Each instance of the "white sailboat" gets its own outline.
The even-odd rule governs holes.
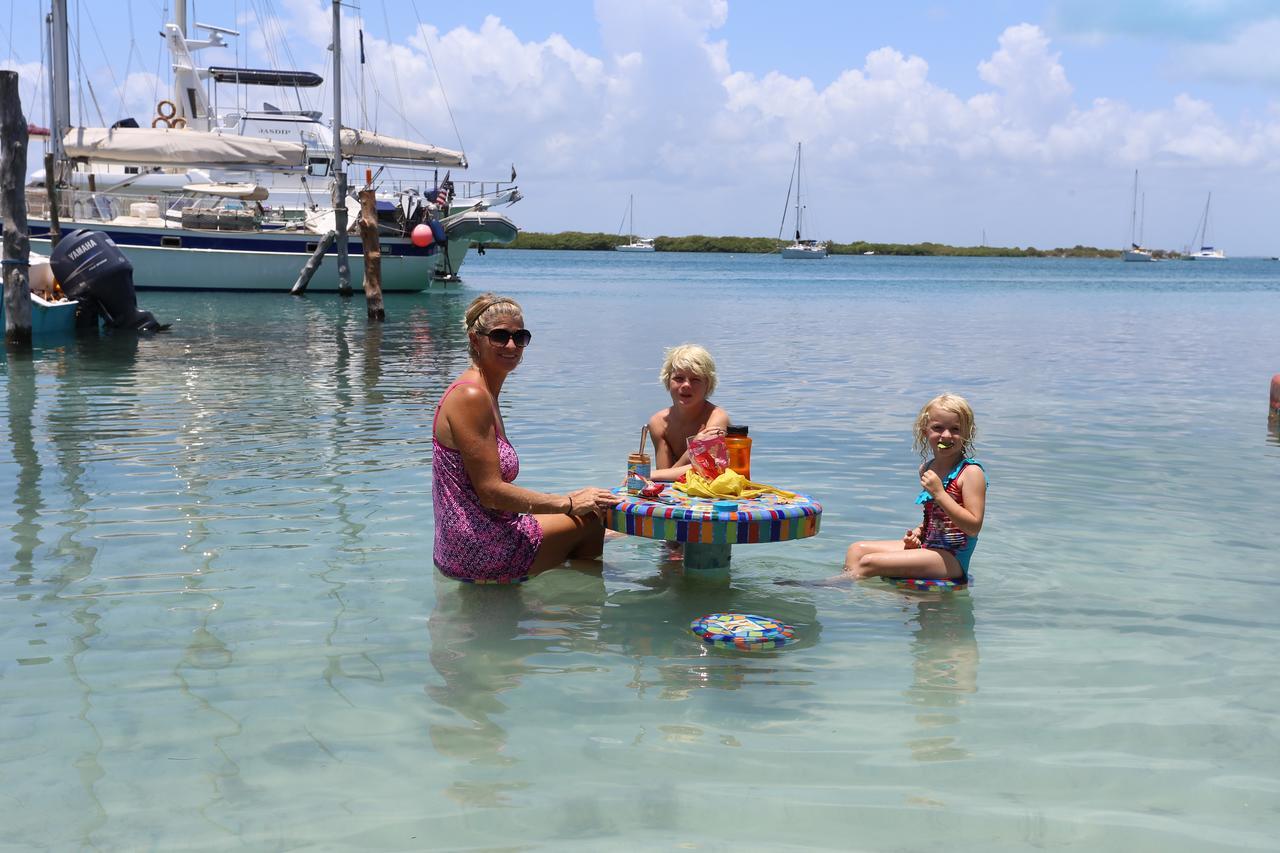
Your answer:
[[[1193,241],[1192,246],[1199,245],[1199,249],[1189,249],[1183,259],[1190,260],[1226,260],[1224,251],[1209,244],[1210,237],[1209,224],[1210,206],[1212,194],[1210,191],[1207,198],[1205,207]]]
[[[793,172],[793,181],[796,191],[795,220],[795,238],[791,244],[780,249],[783,259],[821,259],[828,255],[827,243],[802,237],[802,224],[804,208],[801,198],[802,143],[797,143],[797,152]],[[786,209],[784,204],[783,226],[785,226]],[[782,225],[780,226],[779,239],[781,238]]]
[[[1155,260],[1151,251],[1142,248],[1142,231],[1139,225],[1138,212],[1139,207],[1138,202],[1138,170],[1135,169],[1134,176],[1133,201],[1131,219],[1130,248],[1124,251],[1123,258],[1124,262],[1151,262]],[[1143,208],[1143,222],[1145,217],[1145,202]]]
[[[174,4],[176,22],[164,26],[176,83],[174,99],[161,101],[151,128],[140,128],[131,120],[110,128],[70,128],[65,0],[55,0],[53,7],[51,81],[56,162],[61,164],[52,177],[37,172],[27,190],[32,246],[48,252],[51,223],[45,181],[57,181],[61,229],[87,228],[106,232],[130,257],[138,289],[288,290],[305,262],[336,223],[332,197],[334,187],[346,184],[346,169],[366,166],[365,177],[388,168],[428,169],[425,191],[383,179],[377,188],[383,291],[422,291],[435,279],[454,280],[470,245],[511,242],[519,230],[507,217],[490,209],[520,199],[513,180],[473,194],[465,185],[457,195],[448,174],[440,181],[440,167],[467,168],[463,153],[339,125],[339,134],[313,110],[285,111],[266,104],[257,111],[237,107],[219,114],[209,99],[216,83],[301,89],[321,84],[314,73],[198,66],[193,52],[223,45],[222,35],[236,32],[202,24],[210,36],[201,40],[186,37],[186,0]],[[349,239],[335,241],[311,282],[312,289],[338,289],[338,255],[346,243],[353,287],[360,288],[363,269],[353,194],[345,194]],[[415,247],[409,235],[414,226],[430,217],[443,229],[432,247]]]
[[[654,238],[637,238],[635,234],[633,216],[634,195],[630,195],[627,214],[624,220],[628,227],[629,235],[628,243],[615,246],[615,251],[637,253],[655,252]],[[621,225],[618,233],[621,235]]]

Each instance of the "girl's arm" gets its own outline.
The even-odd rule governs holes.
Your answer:
[[[486,392],[475,386],[459,386],[448,398],[443,415],[473,487],[481,503],[489,509],[523,513],[586,515],[599,508],[610,507],[618,502],[607,490],[589,487],[564,495],[543,493],[517,486],[502,480],[496,440],[497,430],[491,400]]]
[[[976,536],[982,528],[985,512],[986,479],[982,469],[975,465],[966,466],[958,479],[964,504],[959,503],[942,488],[940,479],[934,474],[927,488],[933,498],[961,531],[970,536]]]

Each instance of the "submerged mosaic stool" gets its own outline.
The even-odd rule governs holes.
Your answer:
[[[706,644],[723,647],[729,647],[750,651],[778,648],[794,640],[794,628],[771,618],[750,614],[714,613],[693,620],[689,629]]]
[[[967,588],[967,583],[946,579],[893,578],[886,577],[882,579],[892,585],[905,590],[928,591],[953,591]]]

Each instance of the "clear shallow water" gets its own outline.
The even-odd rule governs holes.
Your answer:
[[[772,257],[494,252],[469,259],[464,289],[387,300],[389,323],[367,327],[361,298],[142,294],[142,305],[176,324],[166,336],[95,338],[5,359],[0,396],[0,564],[0,818],[17,848],[295,849],[536,848],[1015,849],[1072,844],[1090,850],[1272,849],[1280,820],[1275,489],[1280,443],[1266,428],[1267,382],[1280,368],[1280,263],[1234,260],[1219,264],[851,258],[791,264]],[[716,354],[722,381],[716,399],[753,431],[755,478],[812,492],[826,507],[820,536],[800,542],[735,548],[731,588],[693,586],[662,574],[658,545],[632,540],[609,542],[603,579],[556,571],[514,590],[459,587],[431,571],[430,420],[437,395],[466,364],[461,311],[482,288],[519,297],[536,340],[503,394],[504,417],[522,459],[521,484],[553,491],[615,482],[645,418],[665,401],[656,377],[664,346],[695,339]],[[917,517],[910,421],[921,402],[949,388],[973,402],[992,490],[969,593],[913,596],[876,585],[822,589],[774,584],[833,575],[850,540],[896,536]],[[716,609],[765,613],[798,626],[798,645],[758,656],[706,650],[685,630],[690,619]]]

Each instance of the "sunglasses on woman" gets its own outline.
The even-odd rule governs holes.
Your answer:
[[[488,331],[485,335],[495,346],[504,347],[513,339],[517,347],[522,348],[527,347],[531,341],[532,336],[530,331],[523,329],[512,331],[500,328]]]

